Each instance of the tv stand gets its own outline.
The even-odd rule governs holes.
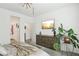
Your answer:
[[[43,46],[47,48],[53,49],[54,40],[54,36],[53,35],[49,36],[51,35],[36,35],[36,44]]]

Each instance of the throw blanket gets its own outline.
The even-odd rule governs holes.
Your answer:
[[[3,46],[5,47],[7,51],[11,51],[7,53],[9,54],[19,56],[27,56],[35,52],[36,51],[34,47],[30,46],[26,46],[20,45],[22,44],[18,42],[13,39],[12,40],[11,44],[5,45]]]
[[[36,52],[37,51],[36,48],[35,48],[31,46],[24,46],[20,45],[14,46],[10,44],[6,44],[8,45],[4,45],[4,47],[7,51],[8,55],[21,56],[27,56],[31,55],[31,54]],[[27,45],[27,44],[26,43],[26,45]]]
[[[21,56],[26,56],[31,54],[36,51],[32,48],[34,47],[26,46],[16,45],[18,46],[15,46],[17,50],[16,55]]]

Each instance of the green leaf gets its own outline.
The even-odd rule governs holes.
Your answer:
[[[72,39],[77,41],[78,43],[78,40],[76,36],[72,35],[71,36]]]
[[[59,28],[61,27],[58,28],[59,32],[63,32],[63,28]]]
[[[68,35],[69,36],[74,35],[78,35],[74,33],[73,29],[70,29],[67,31]]]
[[[58,43],[54,43],[54,45],[53,46],[55,50],[59,50],[60,48],[60,44]]]
[[[74,41],[73,45],[76,49],[76,43]]]
[[[79,48],[79,44],[77,44],[78,49]]]
[[[67,32],[71,34],[75,34],[74,33],[73,29],[69,29]]]

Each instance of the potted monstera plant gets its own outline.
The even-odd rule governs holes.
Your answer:
[[[75,47],[79,48],[79,41],[77,37],[77,35],[72,28],[68,29],[69,30],[64,29],[62,23],[61,25],[58,29],[58,34],[56,36],[57,39],[61,39],[63,36],[65,43],[72,43],[75,48],[77,48]]]

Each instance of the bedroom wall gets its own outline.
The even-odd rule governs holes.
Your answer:
[[[31,17],[24,15],[22,15],[22,14],[11,11],[8,11],[10,10],[0,8],[0,44],[5,44],[10,43],[10,20],[11,18],[9,17],[14,16],[20,17],[20,41],[24,42],[24,35],[23,37],[24,31],[24,25],[25,25],[30,29],[31,29],[32,19]],[[31,30],[27,30],[29,29],[25,30],[27,31],[27,36],[26,34],[27,39],[30,39],[30,36]]]
[[[54,11],[41,15],[36,18],[36,20],[35,25],[36,23],[35,28],[35,32],[34,30],[35,34],[33,35],[34,37],[33,38],[35,43],[36,41],[36,34],[39,34],[40,30],[41,31],[43,35],[53,35],[52,31],[50,30],[42,30],[41,27],[42,20],[43,20],[47,19],[45,20],[50,19],[55,19],[56,23],[56,29],[59,25],[60,27],[61,22],[62,23],[65,29],[73,28],[78,35],[79,38],[79,4],[75,4],[67,6],[66,6]],[[64,49],[64,48],[65,47],[61,48]]]
[[[69,6],[63,7],[55,11],[50,12],[37,17],[36,20],[35,24],[37,24],[36,27],[36,34],[40,34],[39,33],[41,30],[42,34],[44,34],[48,35],[46,34],[52,35],[52,34],[51,30],[42,30],[41,28],[41,24],[43,20],[51,19],[55,19],[56,24],[56,28],[57,27],[62,23],[65,29],[66,27],[68,29],[69,28],[73,28],[77,33],[78,31],[78,25],[79,27],[78,22],[78,9],[79,9],[77,4],[73,4],[75,5],[71,5]],[[38,20],[37,21],[37,19],[38,19]],[[46,32],[47,33],[45,33],[45,32]]]

